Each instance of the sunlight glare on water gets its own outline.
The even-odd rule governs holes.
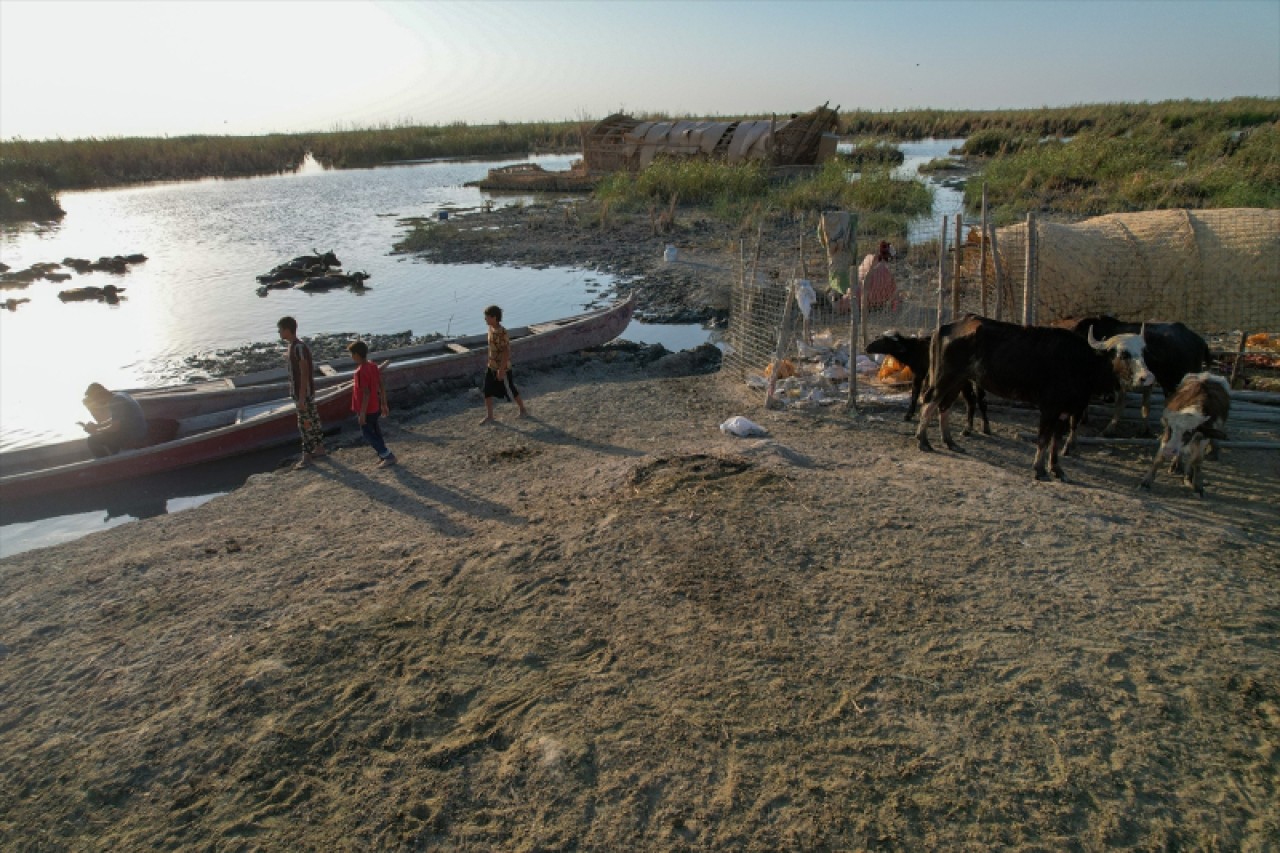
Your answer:
[[[230,180],[205,180],[60,195],[67,216],[59,225],[0,231],[0,259],[16,271],[37,262],[141,253],[149,258],[121,277],[96,271],[61,284],[42,280],[4,295],[31,299],[14,312],[0,311],[0,449],[80,435],[74,421],[86,419],[79,402],[85,386],[94,380],[119,389],[186,380],[185,356],[276,339],[275,323],[284,314],[296,316],[303,337],[323,333],[467,334],[483,331],[482,307],[501,303],[513,326],[579,313],[613,285],[611,276],[573,268],[534,269],[472,265],[439,265],[392,253],[392,245],[407,232],[406,217],[433,218],[438,210],[476,208],[485,198],[479,190],[462,186],[501,162],[436,162],[336,171],[308,167],[297,174]],[[368,291],[333,290],[323,294],[281,289],[260,296],[255,277],[282,262],[313,251],[335,251],[346,271],[370,272]],[[108,284],[126,288],[121,303],[61,302],[56,295],[65,288]],[[566,169],[573,156],[533,157],[547,169]],[[497,203],[535,202],[531,197],[504,196]]]

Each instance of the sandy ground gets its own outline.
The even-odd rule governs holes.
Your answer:
[[[396,415],[387,435],[403,464],[380,471],[367,447],[344,447],[310,470],[259,475],[238,491],[186,512],[143,521],[0,562],[0,846],[5,849],[416,850],[1275,849],[1280,833],[1277,774],[1280,729],[1277,456],[1233,450],[1209,470],[1209,498],[1190,497],[1166,474],[1150,496],[1134,490],[1146,453],[1088,448],[1067,463],[1073,484],[1032,482],[1026,414],[996,408],[997,436],[965,439],[966,455],[918,453],[899,405],[778,413],[715,376],[663,376],[662,364],[593,360],[525,380],[532,420],[500,406],[500,424],[480,428],[481,401],[460,391]],[[717,426],[740,413],[768,427],[768,439],[735,439]]]
[[[1134,490],[1151,451],[1089,446],[1065,463],[1071,484],[1032,482],[1028,413],[993,406],[996,436],[961,439],[967,454],[918,452],[900,400],[844,410],[764,411],[759,396],[714,375],[692,375],[680,354],[654,362],[623,350],[522,375],[533,419],[500,405],[500,424],[480,428],[481,400],[458,388],[393,413],[387,436],[402,465],[379,471],[371,450],[351,441],[310,470],[259,475],[238,491],[186,512],[142,521],[0,562],[0,848],[7,850],[987,850],[1276,850],[1280,833],[1280,456],[1233,448],[1208,467],[1208,498],[1196,499],[1165,473],[1151,495]],[[642,297],[651,308],[710,306],[698,267],[654,268],[664,242],[634,222],[597,235],[612,247],[600,264],[648,277]],[[438,260],[476,256],[535,264],[565,242],[560,216],[528,210],[504,215],[547,219],[468,249],[462,239]],[[733,439],[717,426],[737,414],[767,426],[768,439]],[[707,234],[701,249],[733,255],[734,236]],[[555,262],[585,263],[594,256],[573,239]]]

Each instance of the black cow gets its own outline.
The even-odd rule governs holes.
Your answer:
[[[334,252],[330,251],[323,253],[313,250],[313,255],[300,256],[282,265],[286,267],[301,268],[321,266],[326,273],[328,269],[341,267],[341,263]]]
[[[904,420],[909,421],[915,413],[922,388],[928,376],[930,357],[930,337],[908,337],[896,332],[891,332],[872,341],[866,348],[866,353],[889,355],[908,367],[912,374],[911,396]],[[983,418],[983,434],[991,435],[985,392],[968,383],[960,389],[967,406],[967,425],[961,435],[970,435],[973,429],[974,415],[976,409],[980,410]],[[944,335],[949,328],[948,323],[944,328]]]
[[[1025,327],[968,314],[950,325],[940,342],[939,359],[931,387],[925,392],[923,409],[916,435],[921,450],[932,450],[927,437],[927,424],[937,408],[943,440],[950,449],[959,450],[951,438],[946,414],[968,381],[992,394],[1037,405],[1040,415],[1037,449],[1034,463],[1035,479],[1048,479],[1045,464],[1057,479],[1067,480],[1059,462],[1059,452],[1066,427],[1075,427],[1094,393],[1112,387],[1114,380],[1106,358],[1096,353],[1087,341],[1063,328]]]
[[[295,289],[299,289],[311,291],[320,291],[338,287],[364,288],[364,281],[370,277],[366,272],[354,272],[349,274],[336,273],[327,275],[312,277],[294,285]]]
[[[1184,376],[1208,369],[1212,363],[1212,357],[1204,339],[1181,322],[1158,322],[1136,323],[1121,321],[1109,314],[1063,321],[1061,325],[1086,338],[1090,336],[1103,341],[1122,335],[1141,335],[1143,344],[1141,359],[1161,388],[1166,401],[1173,396]],[[1125,398],[1123,376],[1118,381],[1116,408],[1111,420],[1103,432],[1107,435],[1114,434],[1123,413]],[[1149,425],[1151,386],[1143,387],[1141,408],[1142,420],[1140,435],[1150,435]]]

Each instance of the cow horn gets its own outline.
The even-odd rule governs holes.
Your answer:
[[[1088,340],[1091,346],[1095,349],[1101,350],[1106,348],[1105,342],[1097,340],[1094,336],[1093,332],[1094,326],[1091,324],[1088,328]]]

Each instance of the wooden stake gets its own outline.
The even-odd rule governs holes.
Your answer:
[[[1036,296],[1035,270],[1036,250],[1036,228],[1034,212],[1028,212],[1026,222],[1026,239],[1024,263],[1024,284],[1022,322],[1023,327],[1034,324],[1035,314],[1033,303]]]
[[[850,251],[853,262],[849,271],[850,295],[859,294],[859,298],[850,300],[849,365],[849,393],[846,403],[846,411],[857,411],[856,397],[857,389],[857,354],[860,348],[856,343],[855,331],[857,327],[858,318],[862,315],[865,296],[860,285],[860,268],[857,262],[857,238],[858,218],[856,213],[850,213]]]
[[[1237,388],[1237,381],[1240,374],[1243,358],[1247,345],[1248,332],[1242,329],[1238,349],[1229,380],[1229,384],[1232,389]]]
[[[960,291],[962,272],[963,239],[962,228],[962,214],[957,213],[954,223],[955,230],[954,249],[954,271],[951,286],[951,313],[950,318],[953,322],[960,315]]]
[[[984,180],[982,188],[981,207],[979,275],[980,281],[980,309],[982,316],[988,316],[988,289],[986,284],[987,280],[987,240],[988,224],[987,205],[987,185]]]
[[[1002,273],[1002,266],[998,250],[997,237],[997,230],[992,224],[989,228],[988,238],[990,243],[992,263],[994,267],[995,302],[995,319],[1002,320],[1005,314],[1005,286]]]

